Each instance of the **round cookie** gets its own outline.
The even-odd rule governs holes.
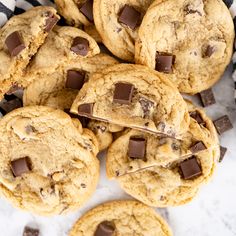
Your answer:
[[[82,128],[81,123],[76,119],[71,119],[65,112],[47,107],[39,106],[28,107],[20,108],[9,113],[0,120],[1,135],[0,140],[0,193],[16,207],[34,213],[42,215],[50,215],[63,214],[76,209],[85,203],[90,197],[95,190],[99,177],[99,163],[96,157],[98,150],[98,144],[96,138],[90,130]]]
[[[142,236],[171,236],[172,233],[169,227],[162,217],[157,214],[154,210],[139,202],[135,201],[112,201],[100,205],[89,211],[78,220],[73,227],[68,236],[90,236],[113,235],[120,235],[131,236],[135,235]]]
[[[108,150],[106,162],[107,172],[107,176],[111,178],[115,177],[122,189],[132,196],[148,205],[157,207],[176,206],[189,202],[196,194],[201,185],[207,183],[212,176],[214,172],[219,155],[219,146],[218,137],[214,126],[212,122],[201,109],[195,107],[189,104],[189,110],[191,117],[189,131],[184,134],[182,141],[164,137],[160,138],[133,130],[128,130],[113,143]],[[141,142],[136,142],[146,140],[143,148]],[[144,156],[140,156],[144,149]]]
[[[0,30],[0,58],[1,62],[0,67],[1,86],[0,91],[0,98],[1,100],[6,92],[11,88],[12,84],[18,83],[20,85],[25,85],[27,81],[20,81],[21,76],[23,71],[29,62],[32,56],[37,52],[39,47],[42,45],[50,30],[52,29],[59,19],[55,9],[51,7],[36,7],[22,14],[12,17]]]
[[[88,34],[93,38],[94,38],[97,43],[102,43],[102,41],[101,37],[97,31],[95,26],[93,25],[88,25],[90,26],[85,26],[83,27],[84,31]]]
[[[189,116],[186,103],[174,85],[169,81],[168,77],[146,67],[138,65],[124,64],[120,64],[104,69],[103,71],[95,73],[91,76],[89,81],[83,87],[78,94],[71,108],[72,113],[81,115],[119,125],[125,127],[129,127],[146,131],[158,134],[165,134],[174,137],[178,137],[187,130],[189,123]]]
[[[89,79],[90,74],[103,69],[110,65],[113,65],[117,63],[115,59],[105,54],[98,54],[93,57],[77,60],[72,61],[58,70],[53,73],[47,73],[47,70],[43,73],[38,74],[34,74],[34,70],[28,69],[26,77],[30,77],[33,82],[24,90],[24,94],[23,99],[24,106],[35,105],[42,105],[51,107],[69,112],[71,106],[80,88],[82,87],[83,83]],[[94,122],[89,125],[90,122],[80,117],[82,123],[84,127],[88,127],[94,131],[99,142],[99,150],[103,150],[109,146],[113,140],[112,135],[108,128],[109,125],[104,122],[98,121]]]
[[[220,79],[231,59],[234,39],[234,26],[232,18],[229,11],[222,0],[182,0],[178,1],[172,0],[156,0],[149,8],[141,24],[135,46],[135,59],[136,63],[146,65],[151,68],[166,73],[173,73],[177,77],[173,77],[173,81],[179,88],[180,92],[194,94],[207,89]]]
[[[69,25],[77,27],[82,26],[82,24],[87,25],[89,25],[93,23],[93,0],[55,0],[55,3],[57,7],[59,12],[66,20]]]
[[[139,26],[146,11],[149,6],[154,0],[111,0],[94,0],[94,6],[93,10],[94,14],[94,20],[97,30],[101,37],[103,42],[110,51],[116,56],[126,61],[134,62],[134,44],[137,37]]]

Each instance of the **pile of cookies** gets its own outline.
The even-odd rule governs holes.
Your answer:
[[[99,178],[99,160],[96,155],[101,151],[107,150],[106,161],[107,178],[116,180],[124,191],[139,201],[120,201],[107,203],[96,208],[89,212],[76,223],[69,235],[107,235],[172,235],[166,223],[148,206],[165,207],[182,205],[192,200],[196,195],[200,187],[211,179],[218,161],[222,159],[226,149],[219,145],[218,135],[232,128],[230,121],[226,115],[213,122],[203,110],[184,98],[181,93],[200,94],[204,106],[208,106],[216,102],[210,88],[220,78],[231,58],[234,38],[234,27],[228,8],[219,0],[186,0],[125,1],[89,0],[85,1],[63,0],[55,0],[59,12],[67,22],[67,26],[56,25],[60,18],[55,9],[50,7],[36,7],[20,15],[12,17],[0,31],[0,76],[1,85],[0,92],[0,111],[3,116],[0,121],[0,193],[17,207],[37,214],[46,215],[64,214],[77,209],[87,201],[95,191]],[[98,47],[102,42],[109,50],[104,50],[104,46]],[[33,231],[27,227],[25,231]]]

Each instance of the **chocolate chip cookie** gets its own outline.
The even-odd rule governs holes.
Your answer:
[[[210,87],[220,79],[231,59],[234,39],[234,26],[232,18],[229,11],[223,1],[215,0],[182,0],[178,1],[174,0],[156,0],[149,8],[143,20],[139,30],[135,48],[135,59],[136,63],[146,65],[153,69],[165,73],[172,73],[177,76],[172,78],[180,91],[184,93],[195,94]]]
[[[107,176],[110,178],[116,178],[122,189],[132,196],[146,204],[152,206],[161,207],[181,205],[190,201],[196,194],[200,186],[208,182],[214,172],[219,155],[219,145],[217,133],[212,122],[201,109],[195,107],[189,103],[189,112],[191,117],[189,129],[183,136],[182,141],[165,137],[161,139],[152,135],[148,135],[143,132],[138,132],[134,130],[129,130],[123,135],[118,138],[111,146],[108,151],[107,158]]]
[[[66,213],[76,209],[85,203],[95,190],[99,176],[99,163],[96,157],[98,150],[98,144],[96,138],[90,130],[82,128],[81,123],[76,119],[71,119],[65,112],[47,107],[39,106],[32,106],[17,109],[9,113],[0,120],[0,176],[0,193],[16,207],[34,213],[42,215],[53,215]]]
[[[101,37],[103,42],[110,51],[116,56],[126,61],[134,62],[134,45],[142,19],[145,14],[147,9],[154,0],[94,0],[94,19],[95,25]]]
[[[154,210],[139,202],[135,201],[114,201],[102,204],[89,211],[78,220],[73,227],[68,236],[103,236],[122,235],[157,236],[171,236],[172,233],[169,227],[162,217],[157,214]]]
[[[37,52],[39,47],[42,45],[50,30],[52,29],[59,19],[55,9],[50,7],[36,7],[20,15],[15,16],[10,19],[0,30],[0,57],[1,61],[0,68],[1,85],[0,92],[0,99],[2,99],[5,93],[7,93],[13,84],[17,83],[21,85],[24,85],[26,81],[20,81],[21,76],[23,71],[29,62],[32,56]]]
[[[82,88],[76,98],[71,108],[72,113],[87,117],[104,121],[126,127],[133,128],[162,135],[165,134],[169,136],[178,138],[188,129],[189,121],[189,116],[187,106],[185,102],[174,85],[169,81],[168,77],[146,67],[138,65],[124,64],[120,64],[105,69],[101,72],[95,73],[91,76],[89,81]]]

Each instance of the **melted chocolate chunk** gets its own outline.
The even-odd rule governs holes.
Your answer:
[[[190,149],[193,154],[197,153],[206,149],[206,147],[204,143],[200,141],[201,142],[196,142],[193,146],[192,145]]]
[[[200,176],[202,173],[201,167],[198,162],[196,157],[192,157],[191,159],[186,160],[181,163],[180,164],[180,170],[184,179],[187,180],[189,180]]]
[[[114,234],[115,230],[115,226],[113,222],[105,221],[101,222],[97,227],[96,232],[95,230],[94,236],[112,236]]]
[[[153,106],[154,106],[154,102],[151,101],[143,97],[142,96],[139,100],[139,102],[142,108],[144,115],[144,117],[148,117],[150,115],[150,111]]]
[[[140,21],[141,16],[140,12],[139,12],[133,7],[126,4],[121,11],[119,16],[118,21],[119,22],[124,24],[133,30],[137,27]]]
[[[229,130],[233,128],[233,126],[228,116],[226,115],[223,116],[214,121],[213,122],[219,135],[220,135]]]
[[[68,70],[67,74],[66,87],[67,88],[75,89],[80,90],[82,87],[85,81],[84,82],[85,78],[85,72],[81,71],[72,70]]]
[[[176,56],[166,53],[161,53],[157,52],[156,57],[156,65],[155,69],[160,72],[169,73],[173,72],[172,71],[172,67],[174,63],[175,57]]]
[[[16,177],[20,176],[25,173],[29,172],[31,170],[29,162],[29,158],[27,157],[23,157],[25,158],[16,159],[18,160],[11,161],[11,168],[14,176]]]
[[[132,99],[134,88],[135,87],[131,84],[125,83],[117,83],[116,85],[115,83],[115,88],[114,92],[113,101],[114,103],[125,104],[130,104]]]
[[[19,32],[17,31],[16,31],[12,33],[6,38],[5,43],[11,55],[11,57],[14,57],[18,55],[21,51],[25,49],[25,45],[21,36]]]
[[[89,48],[89,41],[86,39],[81,37],[77,37],[75,38],[74,39],[71,47],[71,51],[72,51],[77,54],[82,56],[86,56],[88,54]]]
[[[5,115],[10,112],[14,110],[23,106],[22,101],[21,99],[14,97],[16,98],[12,97],[11,98],[13,100],[6,101],[8,100],[4,99],[0,102],[0,112],[3,114],[1,115]],[[9,98],[11,97],[7,97],[7,99],[11,99]]]
[[[81,9],[79,9],[82,14],[91,22],[95,21],[94,20],[93,13],[93,0],[88,0],[79,8]]]
[[[39,229],[37,229],[26,226],[24,229],[23,236],[39,236]]]
[[[192,9],[191,5],[188,5],[184,7],[184,12],[188,15],[189,14],[193,14],[197,13],[198,15],[202,16],[201,12],[197,11],[199,10],[193,9]]]
[[[45,26],[45,31],[47,32],[51,31],[54,26],[56,25],[59,20],[59,18],[51,12],[48,12],[48,13]]]
[[[208,45],[205,49],[204,51],[203,49],[203,57],[208,58],[212,56],[216,50],[217,49],[213,46]]]
[[[93,113],[93,104],[91,103],[86,103],[88,104],[83,104],[78,107],[78,114],[82,116],[91,117]]]
[[[145,138],[137,137],[131,137],[129,141],[128,154],[129,157],[133,159],[141,159],[145,160],[146,146],[146,140]]]
[[[206,124],[204,120],[202,119],[201,114],[197,111],[193,111],[191,112],[190,113],[190,117],[191,117],[197,121],[199,125],[201,125],[205,126]]]

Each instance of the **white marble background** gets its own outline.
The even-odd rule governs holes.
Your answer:
[[[222,145],[228,148],[228,151],[223,162],[218,165],[218,170],[211,183],[203,187],[196,198],[190,203],[184,206],[165,209],[156,209],[168,222],[172,228],[174,235],[179,236],[236,236],[236,106],[233,100],[233,82],[230,76],[230,67],[224,77],[214,88],[217,104],[212,106],[208,109],[208,113],[214,120],[222,115],[228,114],[231,120],[234,125],[234,129],[222,135],[221,140]],[[123,199],[130,198],[119,187],[115,181],[110,181],[106,179],[104,167],[104,160],[101,158],[101,179],[96,191],[92,198],[83,208],[72,214],[64,216],[60,216],[49,218],[41,217],[26,213],[13,208],[6,200],[0,199],[0,236],[21,236],[25,225],[40,227],[41,236],[66,236],[73,223],[86,211],[100,203],[114,199]]]

